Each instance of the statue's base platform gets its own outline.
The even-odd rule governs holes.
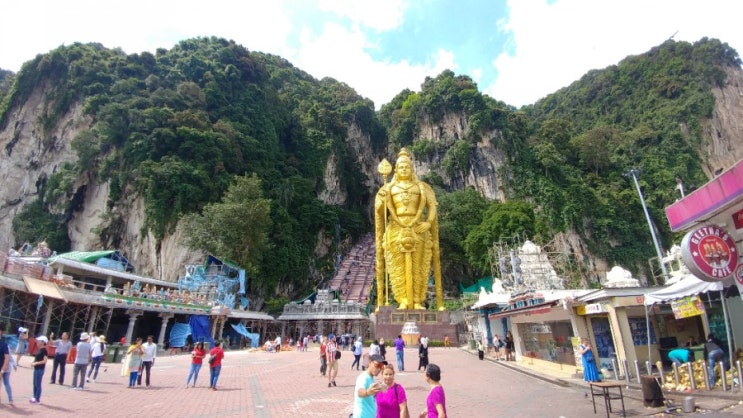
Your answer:
[[[399,310],[393,306],[381,306],[376,313],[376,323],[375,334],[377,339],[384,338],[386,342],[390,342],[403,333],[403,327],[406,322],[414,322],[417,326],[421,337],[428,337],[430,341],[438,341],[443,342],[444,337],[448,335],[452,346],[458,345],[458,338],[456,324],[452,324],[450,320],[450,312],[446,311],[414,310]],[[412,344],[406,340],[406,344],[411,345],[417,344],[416,340]]]

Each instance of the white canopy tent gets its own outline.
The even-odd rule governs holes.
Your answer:
[[[651,360],[650,339],[650,321],[649,312],[653,304],[660,303],[667,303],[681,298],[715,291],[720,292],[721,304],[722,304],[729,352],[729,356],[733,355],[731,332],[729,324],[729,316],[724,294],[724,288],[733,285],[732,279],[727,279],[722,281],[712,282],[704,281],[691,274],[690,274],[675,283],[644,295],[644,301],[647,326],[648,344],[648,359]]]

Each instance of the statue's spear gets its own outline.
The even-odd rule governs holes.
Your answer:
[[[377,272],[377,290],[378,288],[377,307],[381,306],[383,299],[385,302],[384,306],[389,306],[389,285],[388,280],[389,280],[386,268],[384,268],[384,258],[381,262],[377,261],[377,268],[383,268],[383,276],[380,276],[379,272]],[[377,256],[378,258],[382,248],[384,237],[384,233],[386,233],[387,223],[387,196],[385,196],[384,208],[383,227],[382,234],[377,233]],[[383,159],[378,166],[378,172],[382,175],[383,179],[382,189],[387,184],[388,178],[392,171],[392,167],[387,159]],[[384,285],[382,288],[382,278],[384,278]]]

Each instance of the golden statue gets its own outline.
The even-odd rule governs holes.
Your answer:
[[[403,148],[398,154],[395,166],[395,173],[391,181],[387,183],[387,177],[391,171],[390,163],[383,159],[378,171],[384,176],[384,184],[380,187],[375,200],[375,220],[377,295],[377,307],[388,304],[387,289],[391,288],[395,300],[399,305],[398,309],[424,309],[423,303],[426,299],[428,280],[432,270],[434,276],[437,306],[439,310],[443,310],[438,234],[437,203],[433,189],[415,176],[412,158],[407,149]]]

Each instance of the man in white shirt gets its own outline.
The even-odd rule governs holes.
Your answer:
[[[142,367],[143,373],[139,374],[137,380],[137,384],[141,387],[142,379],[142,374],[146,374],[146,387],[150,387],[150,376],[151,368],[154,364],[156,356],[157,350],[157,344],[153,343],[154,337],[151,335],[147,337],[147,342],[142,345],[142,348],[144,352],[142,359]]]
[[[277,336],[275,342],[275,352],[278,353],[282,350],[281,349],[282,341],[281,336]]]

